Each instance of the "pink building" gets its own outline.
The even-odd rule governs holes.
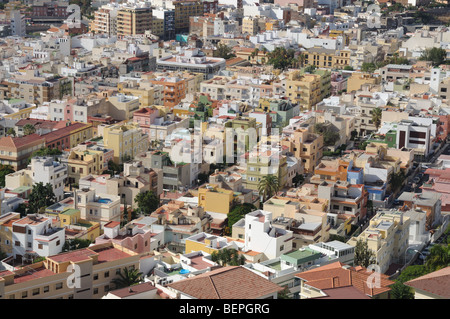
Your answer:
[[[111,242],[119,245],[122,247],[137,253],[141,253],[150,252],[157,249],[160,246],[164,244],[164,232],[154,233],[151,230],[150,226],[155,220],[154,218],[146,217],[141,217],[132,221],[120,229],[120,223],[118,222],[112,221],[104,225],[104,234],[96,238],[95,243],[99,244],[107,242]]]
[[[343,75],[337,72],[333,72],[331,75],[331,91],[332,95],[338,95],[339,93],[340,92],[347,89],[347,79],[342,76]]]
[[[159,110],[153,108],[147,107],[134,111],[133,116],[133,122],[138,123],[142,129],[144,133],[148,134],[150,137],[150,125],[154,123],[155,119],[159,116]]]
[[[450,212],[450,168],[446,168],[444,169],[427,169],[424,174],[429,175],[429,180],[421,186],[423,193],[433,192],[441,194],[441,212]],[[443,158],[448,161],[450,160],[450,156],[441,155],[440,159]]]

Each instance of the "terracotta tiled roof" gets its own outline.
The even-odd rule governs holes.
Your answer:
[[[157,289],[157,288],[152,285],[151,283],[147,282],[132,286],[116,290],[109,292],[112,294],[120,298],[124,298],[132,296],[146,292]]]
[[[18,149],[24,146],[26,146],[34,143],[37,141],[44,141],[44,139],[36,133],[21,137],[9,137],[11,136],[4,137],[0,139],[0,147],[5,149]]]
[[[282,291],[281,287],[242,267],[236,266],[227,266],[199,275],[195,277],[182,280],[169,285],[169,287],[176,290],[198,299],[255,299],[275,292]]]
[[[367,280],[372,273],[367,271],[366,268],[362,267],[352,268],[354,267],[343,268],[345,265],[340,262],[337,262],[330,264],[297,274],[295,276],[305,281],[307,285],[314,287],[321,290],[348,287],[353,287],[359,290],[360,292],[372,297],[390,290],[389,286],[395,283],[390,281],[386,275],[380,273],[380,280],[381,288],[372,288],[367,285]]]
[[[411,287],[415,289],[421,290],[442,297],[446,299],[450,299],[450,266],[442,269],[420,277],[409,281],[404,284]]]

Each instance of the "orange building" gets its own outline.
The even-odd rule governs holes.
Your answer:
[[[152,84],[158,85],[162,85],[164,87],[163,92],[163,105],[172,108],[180,103],[182,99],[186,98],[186,85],[185,80],[177,77],[157,77],[149,80]]]

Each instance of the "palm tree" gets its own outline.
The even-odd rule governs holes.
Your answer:
[[[378,107],[374,109],[372,113],[372,121],[375,126],[377,131],[378,131],[379,128],[381,124],[382,112],[381,108]]]
[[[273,197],[272,196],[277,193],[280,187],[278,177],[273,175],[267,175],[262,178],[258,185],[258,191],[264,202],[267,198]]]
[[[135,285],[140,283],[143,282],[143,274],[137,269],[129,269],[125,267],[124,266],[123,271],[119,272],[119,277],[112,280],[112,284],[113,283],[116,285],[117,289],[123,288]]]
[[[34,126],[30,124],[27,124],[23,126],[23,132],[25,136],[28,135],[32,134],[36,132],[36,130]]]
[[[304,53],[300,53],[298,57],[298,60],[300,68],[302,68],[304,65],[305,58],[305,54]]]

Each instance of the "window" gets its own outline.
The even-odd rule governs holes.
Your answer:
[[[98,280],[98,274],[94,274],[93,279],[94,280]]]
[[[284,249],[284,245],[281,245],[280,247],[280,251],[283,251]]]
[[[59,283],[55,284],[55,289],[58,290],[63,288],[63,283]]]
[[[27,298],[27,291],[23,291],[25,292],[22,292],[22,298]]]
[[[40,289],[38,288],[36,288],[32,290],[32,295],[34,296],[39,294],[40,293]]]
[[[119,275],[121,271],[121,269],[119,268],[117,269],[116,270],[116,275]]]
[[[28,233],[30,236],[31,234],[31,230],[29,228]]]
[[[105,285],[104,290],[105,293],[109,291],[109,285]]]
[[[49,286],[44,286],[43,289],[43,293],[45,293],[49,291]]]
[[[28,242],[27,245],[28,248],[31,248],[32,247],[32,243],[30,242]]]
[[[59,246],[60,245],[60,241],[59,239],[56,243],[56,246]]]
[[[93,294],[98,294],[98,288],[94,288],[93,290]]]
[[[104,273],[104,277],[107,278],[109,277],[109,271],[107,271]]]
[[[15,241],[15,246],[20,246],[20,242],[19,241]]]

